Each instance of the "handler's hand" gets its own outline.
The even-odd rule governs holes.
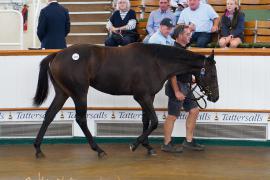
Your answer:
[[[185,99],[185,95],[181,92],[179,91],[175,93],[176,98],[180,101],[183,101]]]

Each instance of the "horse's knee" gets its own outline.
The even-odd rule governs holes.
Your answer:
[[[154,130],[155,129],[157,129],[158,125],[158,121],[153,121],[151,124],[151,128]]]
[[[142,120],[143,124],[149,124],[149,119],[147,118],[143,118]]]

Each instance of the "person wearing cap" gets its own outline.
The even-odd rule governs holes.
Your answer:
[[[146,28],[148,35],[145,37],[143,41],[144,43],[148,43],[149,38],[159,29],[160,23],[164,18],[170,18],[173,22],[174,26],[176,23],[176,21],[174,13],[170,10],[170,0],[159,0],[159,9],[152,11],[149,16]]]
[[[161,150],[165,152],[176,153],[180,153],[183,151],[183,147],[187,149],[196,150],[204,150],[204,146],[197,143],[195,141],[193,138],[193,133],[195,128],[196,122],[199,112],[198,106],[195,101],[190,100],[190,98],[194,98],[194,96],[191,92],[192,75],[187,73],[188,74],[183,74],[174,76],[168,80],[165,86],[165,94],[169,97],[168,106],[168,115],[166,118],[164,125],[164,143],[161,147]],[[174,126],[175,121],[180,114],[180,108],[182,108],[189,113],[186,120],[186,137],[183,142],[182,147],[178,147],[174,145],[171,138]],[[174,29],[173,36],[175,39],[174,46],[179,48],[186,49],[187,45],[190,41],[191,36],[191,32],[188,26],[183,25],[179,25]]]
[[[206,47],[207,45],[211,40],[211,33],[217,32],[218,30],[219,21],[219,17],[211,5],[203,3],[200,3],[200,0],[188,0],[188,7],[186,8],[182,11],[178,21],[177,24],[184,24],[190,26],[190,29],[194,32],[191,39],[191,43],[195,43],[197,47]]]
[[[174,41],[171,37],[171,35],[170,35],[174,26],[173,21],[169,18],[165,18],[161,21],[159,29],[151,36],[148,42],[148,43],[157,44],[168,45],[172,46],[174,42]]]

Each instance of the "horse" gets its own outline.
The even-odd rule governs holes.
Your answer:
[[[91,148],[98,153],[98,157],[103,157],[107,155],[95,142],[87,126],[86,114],[87,112],[87,98],[88,90],[90,86],[102,92],[113,95],[131,95],[138,102],[142,109],[142,116],[143,128],[142,133],[130,147],[131,151],[135,151],[141,143],[147,150],[148,154],[153,155],[157,153],[149,143],[148,137],[158,125],[158,119],[155,112],[153,104],[155,96],[162,88],[166,80],[174,75],[186,73],[190,73],[194,75],[198,84],[202,89],[209,101],[216,102],[219,98],[219,93],[217,75],[214,57],[214,51],[209,57],[176,47],[153,44],[134,43],[129,45],[121,47],[105,47],[87,44],[82,44],[74,45],[49,55],[41,61],[36,91],[33,102],[35,106],[42,105],[48,94],[48,82],[50,78],[55,91],[55,96],[47,111],[43,122],[34,142],[36,158],[40,158],[45,156],[40,148],[45,132],[57,113],[61,110],[66,100],[71,97],[75,105],[76,117],[76,121],[84,133]]]

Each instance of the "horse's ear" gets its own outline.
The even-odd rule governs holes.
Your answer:
[[[211,56],[208,56],[209,61],[210,60],[214,60],[214,49],[213,49],[211,54],[209,55]]]

